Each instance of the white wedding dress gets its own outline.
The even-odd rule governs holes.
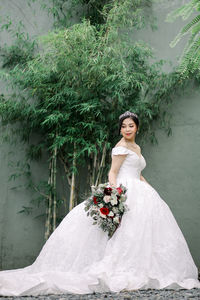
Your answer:
[[[93,221],[91,217],[86,216],[84,201],[69,212],[44,245],[39,255],[33,264],[24,268],[0,272],[0,295],[9,296],[37,295],[71,293],[84,294],[96,292],[119,292],[123,290],[143,289],[152,288],[159,289],[166,288],[179,289],[183,288],[190,289],[195,287],[200,289],[200,283],[198,279],[198,271],[183,235],[170,209],[154,188],[147,183],[140,180],[140,173],[146,166],[145,158],[141,155],[140,157],[133,151],[122,146],[112,148],[112,155],[127,155],[118,173],[117,184],[121,183],[127,187],[127,203],[129,210],[123,215],[120,227],[116,231],[110,240],[107,236],[97,225],[92,225]]]

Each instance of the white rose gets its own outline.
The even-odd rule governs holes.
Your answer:
[[[118,218],[117,216],[113,218],[113,222],[118,223],[119,223],[119,216]]]
[[[101,188],[105,188],[106,184],[99,184],[99,186],[98,186],[101,190]]]
[[[105,203],[111,202],[110,201],[111,196],[107,195],[106,196],[105,195],[103,199]]]
[[[96,187],[95,186],[91,186],[92,193],[94,193],[96,191]]]
[[[111,217],[115,215],[114,214],[111,210],[108,215],[109,216]]]
[[[118,202],[118,201],[117,197],[113,196],[113,197],[110,202],[111,202],[112,205],[116,205]]]
[[[102,202],[101,204],[100,202],[99,207],[102,208],[103,206]]]

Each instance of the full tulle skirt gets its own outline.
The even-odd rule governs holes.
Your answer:
[[[198,271],[192,257],[185,239],[168,205],[159,195],[156,190],[147,183],[138,179],[133,179],[125,184],[128,186],[127,197],[127,204],[129,209],[123,216],[121,224],[114,234],[111,239],[96,225],[92,225],[93,220],[86,215],[84,201],[69,212],[47,241],[33,264],[24,268],[0,272],[0,295],[11,296],[58,294],[69,293],[84,294],[96,292],[119,292],[125,290],[145,289],[149,288],[160,289],[165,288],[182,289],[200,288],[200,283],[198,279]]]

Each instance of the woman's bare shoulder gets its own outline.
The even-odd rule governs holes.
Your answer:
[[[122,146],[128,148],[128,144],[127,146],[126,142],[122,141],[120,141],[113,147],[117,147]],[[139,150],[141,150],[141,148],[137,143],[136,145]]]
[[[126,147],[126,143],[124,142],[119,141],[114,147],[120,147],[121,146]]]

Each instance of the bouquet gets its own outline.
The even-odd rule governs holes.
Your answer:
[[[117,188],[109,186],[109,183],[103,183],[105,184],[100,184],[96,187],[91,185],[92,192],[91,196],[85,200],[85,211],[87,211],[87,216],[91,216],[94,220],[93,225],[98,225],[103,231],[107,232],[110,239],[120,224],[124,212],[128,210],[128,208],[125,202],[127,198],[126,192],[127,188],[121,184]]]

